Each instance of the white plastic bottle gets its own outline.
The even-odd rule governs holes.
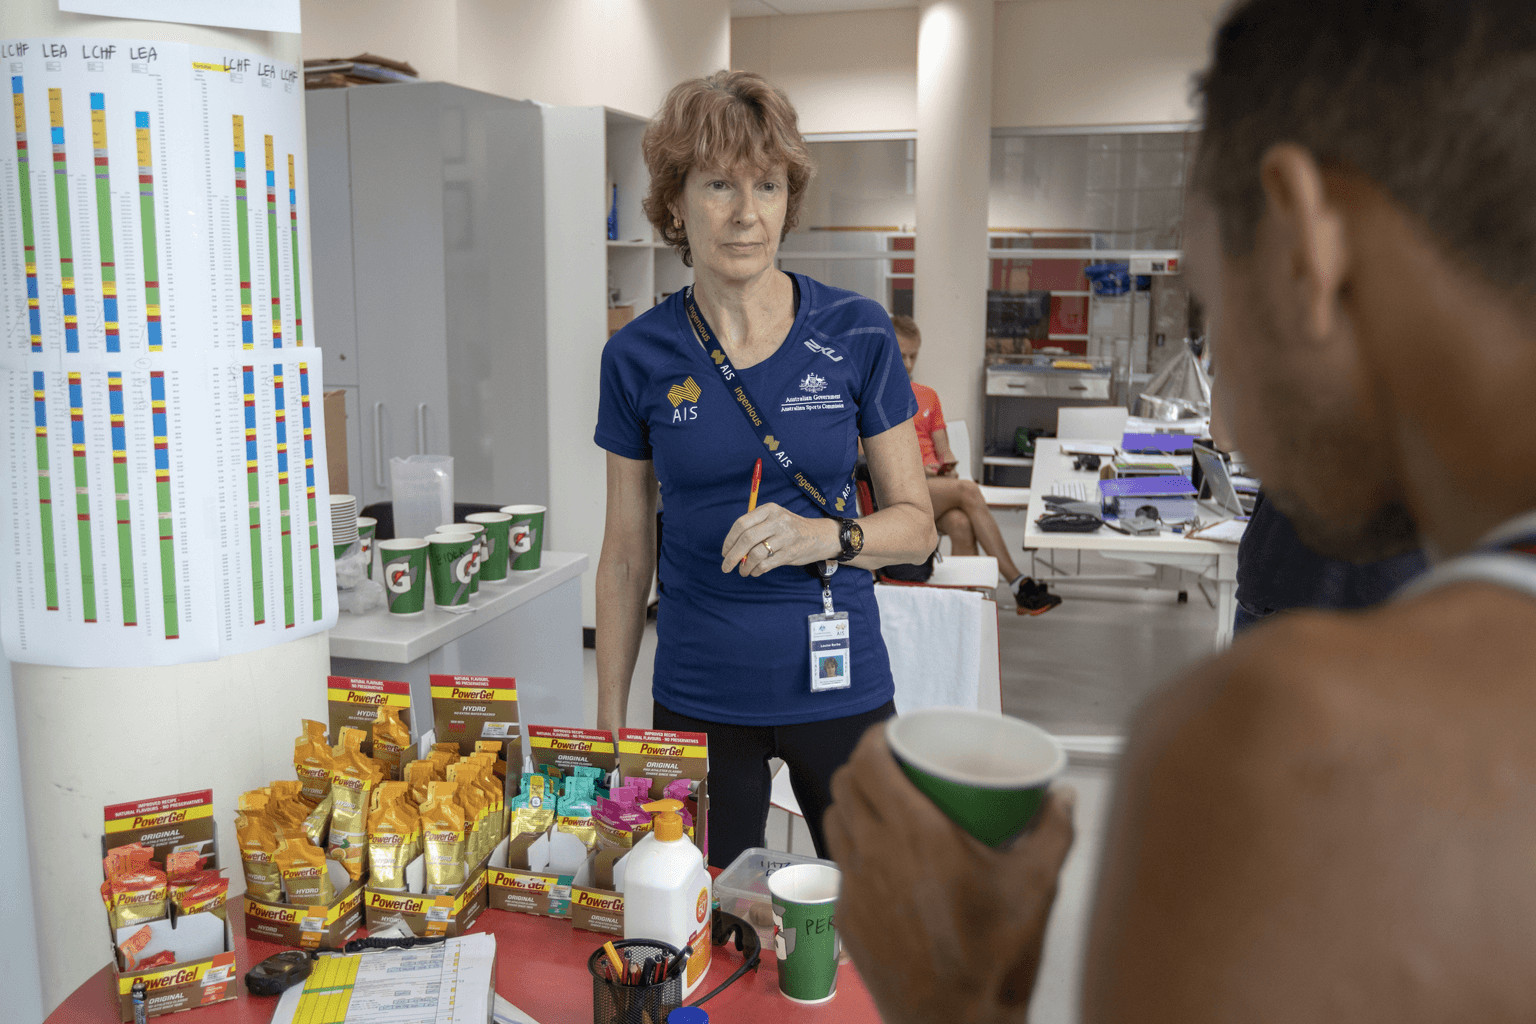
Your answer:
[[[682,802],[667,799],[644,805],[642,809],[653,813],[653,828],[627,855],[624,896],[624,937],[659,940],[678,948],[693,946],[693,952],[682,974],[685,999],[703,979],[710,965],[712,881],[699,849],[684,835],[681,815]]]

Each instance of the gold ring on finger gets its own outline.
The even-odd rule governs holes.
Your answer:
[[[766,540],[761,542],[770,557],[772,557],[774,553],[773,549],[771,547]]]

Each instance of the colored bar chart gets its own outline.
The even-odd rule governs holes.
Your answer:
[[[269,274],[272,344],[274,348],[281,348],[283,343],[280,279],[275,168],[272,136],[267,134],[264,138],[267,226],[268,243],[266,252]]]
[[[322,353],[282,351],[316,343],[306,332],[302,296],[311,290],[306,218],[303,68],[270,59],[181,42],[1,37],[12,101],[15,146],[0,146],[0,453],[0,580],[15,598],[0,604],[0,646],[17,662],[86,667],[142,666],[207,661],[314,634],[334,623],[338,604],[328,521],[325,425],[317,409],[323,384]],[[265,223],[250,194],[252,163],[265,175]],[[295,477],[299,454],[293,412],[301,412],[303,478]],[[267,310],[259,338],[254,329],[254,305]]]
[[[304,344],[301,294],[301,281],[299,247],[298,213],[294,155],[290,153],[287,157],[290,237],[295,335],[296,344],[300,346]]]
[[[97,620],[94,562],[94,548],[91,526],[89,478],[85,438],[82,374],[78,372],[68,372],[68,379],[71,425],[71,433],[79,544],[77,554],[82,592],[83,621],[94,624]]]
[[[141,234],[141,257],[148,352],[159,352],[163,349],[154,186],[149,115],[148,111],[136,111],[135,116],[135,131],[138,166],[139,201]]]
[[[104,93],[92,92],[90,96],[97,223],[100,277],[106,352],[113,353],[121,352],[116,281],[115,252],[111,214],[110,171]]]
[[[259,625],[265,622],[264,581],[264,552],[261,540],[260,484],[256,422],[255,378],[254,367],[248,365],[241,368],[244,391],[244,411],[251,562],[251,580],[253,607],[253,624]]]
[[[54,218],[57,230],[63,313],[63,321],[67,353],[79,353],[78,316],[68,184],[67,158],[64,127],[62,89],[50,88],[48,92],[49,98],[52,151],[52,163],[55,197]]]
[[[24,83],[22,76],[12,77],[12,85],[18,179],[26,286],[30,348],[31,352],[41,352],[41,319],[30,176],[30,151],[27,138]]]
[[[116,512],[122,605],[122,625],[137,626],[137,608],[132,540],[132,518],[130,498],[125,418],[123,394],[123,374],[119,371],[108,371],[110,422],[112,442]]]
[[[308,363],[299,363],[300,375],[305,476],[309,540],[312,603],[314,617],[320,618],[322,606],[321,592],[319,588],[320,574],[320,547],[311,420],[311,405]]]
[[[287,441],[287,429],[282,364],[274,364],[274,414],[277,449],[279,508],[283,573],[285,628],[292,628],[295,624],[294,583],[294,569],[291,542],[291,520]]]
[[[152,429],[157,502],[158,540],[159,544],[165,640],[179,639],[179,615],[176,584],[176,566],[174,543],[174,520],[171,501],[171,480],[166,405],[165,375],[163,371],[150,372]]]
[[[240,291],[241,337],[243,350],[253,350],[254,344],[252,309],[251,268],[244,117],[238,114],[232,115],[234,151],[236,225],[237,229]]]
[[[45,374],[35,370],[32,375],[37,468],[37,480],[41,533],[42,558],[47,611],[59,610],[53,516],[49,465],[46,392]]]

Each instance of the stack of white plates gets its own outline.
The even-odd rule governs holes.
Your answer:
[[[358,528],[357,499],[350,495],[330,495],[330,511],[333,536],[333,543],[337,545],[350,544],[358,540]]]

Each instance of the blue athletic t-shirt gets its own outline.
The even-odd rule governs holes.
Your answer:
[[[758,505],[774,502],[805,518],[822,518],[814,503],[787,479],[757,436],[688,324],[681,291],[616,332],[603,349],[597,445],[621,457],[653,461],[664,507],[659,572],[662,588],[652,695],[660,704],[680,714],[734,725],[786,725],[849,716],[875,709],[892,699],[894,690],[869,571],[843,566],[830,580],[835,609],[849,614],[852,643],[849,689],[811,692],[808,615],[823,611],[820,583],[800,566],[781,567],[755,578],[720,572],[723,540],[747,507],[754,463],[764,458]],[[831,499],[847,491],[845,517],[857,515],[852,486],[858,438],[878,435],[915,416],[916,404],[890,320],[881,306],[868,298],[796,275],[800,306],[786,340],[769,359],[737,373],[801,471]]]

